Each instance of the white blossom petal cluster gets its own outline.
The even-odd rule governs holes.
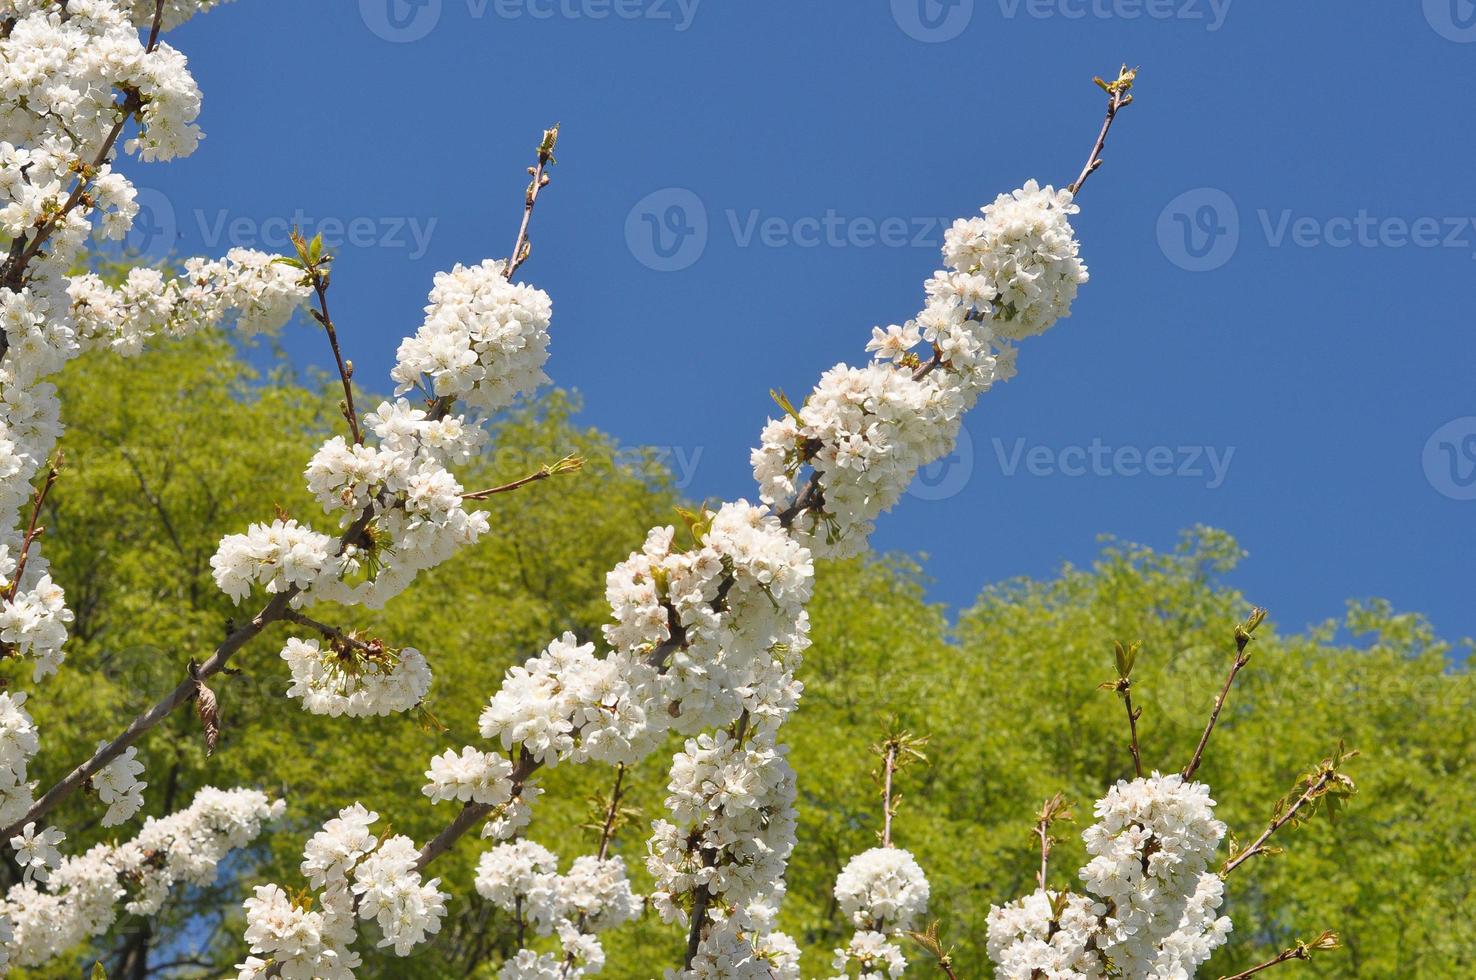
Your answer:
[[[1095,805],[1096,822],[1082,834],[1090,860],[1080,874],[1086,892],[1109,906],[1100,945],[1115,964],[1129,974],[1145,972],[1158,957],[1158,945],[1177,930],[1227,827],[1213,816],[1214,803],[1206,785],[1184,781],[1178,774],[1158,775],[1118,783]]]
[[[988,920],[988,950],[999,977],[1025,980],[1043,975],[1094,980],[1111,975],[1157,980],[1187,980],[1229,936],[1231,920],[1217,914],[1223,899],[1223,880],[1208,866],[1227,828],[1213,816],[1214,803],[1205,785],[1155,773],[1149,777],[1119,782],[1095,805],[1096,822],[1082,834],[1091,860],[1079,873],[1088,896],[1040,891],[1003,907],[991,908]]]
[[[37,727],[24,706],[27,696],[24,692],[0,692],[0,825],[11,825],[24,816],[33,802],[34,784],[28,781],[29,762],[39,750],[39,737]]]
[[[756,932],[743,929],[735,917],[723,917],[719,914],[702,943],[688,970],[665,970],[665,980],[800,980],[799,950],[793,940],[784,933],[768,931]]]
[[[45,828],[37,832],[35,821],[27,822],[19,834],[11,838],[10,845],[16,853],[16,862],[23,870],[23,881],[27,883],[33,881],[44,883],[49,879],[50,873],[60,862],[61,854],[56,845],[62,842],[66,835],[54,827]]]
[[[1087,268],[1078,257],[1078,246],[1068,219],[1079,211],[1069,190],[1041,187],[1033,179],[1011,194],[1002,194],[983,210],[983,217],[957,221],[945,235],[944,258],[950,271],[938,273],[929,287],[930,294],[955,298],[969,310],[988,314],[999,336],[1015,340],[1042,333],[1060,319],[1068,316],[1079,286],[1088,280]]]
[[[1217,914],[1224,897],[1224,879],[1217,873],[1209,872],[1202,875],[1185,908],[1184,916],[1175,932],[1161,942],[1150,975],[1157,980],[1191,980],[1199,967],[1221,946],[1228,940],[1232,927],[1231,918]]]
[[[559,957],[525,950],[505,964],[501,977],[537,977],[545,975],[579,977],[597,974],[604,965],[604,952],[595,934],[639,917],[643,902],[630,888],[622,858],[587,855],[576,859],[567,874],[557,874],[558,858],[544,847],[528,840],[501,844],[484,853],[478,861],[475,885],[479,895],[506,912],[525,915],[539,935],[557,935],[562,953]],[[563,973],[565,962],[570,963],[567,974]]]
[[[291,591],[299,593],[310,588],[327,574],[333,574],[333,539],[291,519],[283,520],[279,518],[268,524],[252,524],[245,533],[225,536],[210,561],[213,576],[218,586],[237,603],[249,596],[253,586],[260,585],[273,594]]]
[[[68,635],[67,626],[73,619],[73,612],[65,606],[64,590],[51,579],[46,564],[33,543],[26,567],[12,596],[0,596],[0,643],[9,646],[17,655],[29,657],[34,661],[33,680],[38,681],[55,672],[64,658],[63,647]],[[0,544],[0,576],[8,581],[14,576],[17,563],[10,548]]]
[[[860,930],[855,933],[847,946],[835,949],[832,966],[836,973],[834,980],[843,980],[852,976],[849,968],[853,966],[859,971],[853,975],[862,980],[893,980],[904,975],[907,963],[901,948],[880,931]]]
[[[438,932],[445,912],[445,895],[438,890],[439,878],[424,882],[414,867],[419,857],[419,850],[408,837],[396,834],[355,865],[353,891],[357,897],[360,918],[377,920],[383,936],[379,946],[391,946],[397,956],[407,956],[412,949]]]
[[[756,729],[771,735],[799,700],[800,687],[792,675],[809,643],[806,606],[813,588],[813,565],[809,553],[786,533],[777,518],[762,508],[741,501],[725,504],[695,528],[697,548],[677,551],[673,527],[652,529],[643,548],[607,574],[606,594],[615,621],[604,628],[606,641],[632,665],[660,656],[662,704],[646,709],[652,725],[669,725],[687,735],[733,723],[747,710]]]
[[[160,17],[161,29],[168,30],[177,27],[198,13],[203,13],[230,0],[164,0]],[[155,0],[131,0],[131,17],[134,24],[141,28],[149,28],[153,23],[158,5]]]
[[[994,382],[1013,375],[1014,349],[1009,342],[1040,333],[1068,313],[1078,285],[1087,279],[1068,218],[1077,211],[1069,192],[1030,183],[983,209],[983,217],[958,222],[946,235],[943,255],[948,267],[927,282],[927,305],[914,322],[875,329],[867,349],[877,357],[863,369],[840,364],[826,373],[802,406],[767,424],[751,460],[764,503],[791,517],[797,536],[818,556],[846,556],[863,550],[878,515],[894,506],[920,468],[948,454],[957,439],[961,417]],[[926,356],[914,350],[926,341]]]
[[[502,686],[480,715],[480,731],[484,738],[500,741],[505,749],[518,745],[535,761],[551,766],[569,758],[579,763],[592,759],[610,762],[633,762],[632,743],[648,744],[652,739],[645,706],[657,696],[655,670],[649,666],[596,656],[594,644],[579,644],[573,633],[566,633],[538,656],[508,670]]]
[[[548,380],[542,370],[547,358],[548,332],[552,306],[547,294],[535,288],[507,281],[505,261],[487,260],[475,266],[456,265],[452,271],[436,274],[422,327],[401,343],[391,375],[399,395],[429,380],[429,389],[436,397],[452,397],[486,413],[509,406],[517,395],[530,392]]]
[[[914,930],[926,913],[929,894],[929,884],[922,870],[910,852],[896,847],[877,847],[853,856],[837,877],[834,893],[840,910],[857,926],[871,931],[894,932]]]
[[[514,787],[514,794],[510,800],[499,806],[494,807],[491,815],[481,831],[481,838],[503,841],[514,840],[531,822],[533,813],[532,804],[543,792],[542,788],[533,784],[526,783]]]
[[[475,457],[486,437],[480,421],[449,411],[456,400],[484,413],[495,411],[546,380],[541,368],[546,359],[551,302],[543,291],[504,279],[506,263],[490,261],[437,275],[423,326],[402,344],[392,376],[401,395],[427,379],[438,402],[429,412],[402,398],[381,404],[364,418],[365,427],[377,437],[377,445],[360,444],[338,436],[324,442],[306,469],[308,487],[328,514],[337,514],[344,537],[337,542],[311,531],[314,565],[288,584],[303,591],[293,602],[325,601],[379,607],[409,586],[419,572],[448,560],[457,549],[477,542],[490,528],[486,513],[467,508],[462,486],[448,467]],[[212,562],[220,587],[239,602],[257,584],[279,581],[278,567],[259,568],[249,535],[226,537]]]
[[[1082,896],[1038,891],[1004,906],[991,907],[987,922],[987,950],[999,980],[1030,980],[1042,976],[1071,980],[1102,980],[1106,975],[1106,967],[1095,944],[1104,906]]]
[[[90,776],[90,783],[100,801],[109,806],[101,822],[104,827],[115,826],[131,818],[143,805],[143,790],[149,785],[137,778],[145,771],[144,764],[138,760],[136,746],[130,746]],[[108,744],[100,741],[97,748],[102,749]]]
[[[382,403],[363,420],[379,441],[377,446],[354,444],[340,436],[327,440],[307,466],[308,487],[328,513],[338,513],[341,528],[369,518],[365,532],[356,539],[344,541],[332,574],[318,582],[313,598],[378,608],[409,586],[419,572],[448,560],[458,548],[475,543],[490,529],[486,513],[466,508],[461,485],[447,467],[476,457],[486,437],[481,424],[456,414],[432,414],[401,399]]]
[[[57,669],[72,616],[35,543],[30,544],[19,583],[15,581],[24,546],[17,526],[33,480],[45,463],[61,433],[54,387],[40,380],[88,347],[102,344],[130,354],[160,328],[173,333],[221,319],[234,310],[244,331],[271,327],[286,319],[305,294],[288,271],[261,253],[236,249],[224,261],[190,260],[181,276],[168,276],[156,270],[134,270],[120,288],[107,287],[95,274],[71,275],[91,232],[116,240],[126,234],[138,212],[135,188],[115,167],[109,142],[130,129],[120,148],[142,160],[166,160],[189,154],[199,143],[200,94],[182,54],[164,42],[147,47],[137,25],[152,23],[154,3],[88,0],[64,6],[48,0],[6,0],[6,35],[0,39],[0,231],[10,238],[6,283],[0,287],[0,574],[0,641],[16,654],[34,659],[37,682]],[[214,3],[170,0],[163,20],[171,26]]]
[[[158,912],[171,889],[178,885],[205,886],[214,882],[219,864],[230,851],[246,846],[259,836],[265,823],[281,816],[284,806],[256,790],[203,787],[188,808],[162,818],[148,818],[136,838],[117,846],[99,844],[81,855],[61,858],[47,876],[12,887],[0,903],[0,914],[13,925],[13,934],[4,944],[11,964],[38,966],[113,927],[120,905],[131,914],[148,916]]]
[[[416,868],[420,852],[409,838],[397,834],[381,841],[368,829],[379,816],[357,803],[343,809],[306,843],[301,869],[317,896],[294,899],[276,884],[260,885],[245,903],[247,926],[244,937],[253,955],[237,966],[239,978],[259,978],[274,968],[281,977],[302,980],[351,980],[362,960],[352,947],[358,937],[358,919],[376,921],[382,938],[379,945],[403,957],[438,933],[444,916],[446,896],[438,889],[439,879],[424,880]]]
[[[331,881],[341,884],[346,881],[348,873],[360,859],[377,845],[377,836],[368,829],[378,819],[378,815],[356,803],[341,810],[338,815],[325,823],[322,829],[313,835],[306,844],[300,869],[313,889],[325,889]]]
[[[301,699],[304,709],[313,714],[351,718],[387,715],[411,710],[423,701],[430,688],[432,675],[424,655],[411,647],[395,652],[374,648],[375,652],[366,652],[348,644],[335,645],[324,651],[315,639],[288,638],[280,656],[289,665],[292,681],[286,692],[289,698]]]
[[[890,939],[918,927],[926,913],[931,888],[922,870],[910,852],[889,845],[868,850],[852,857],[837,877],[834,892],[838,909],[858,927],[849,944],[834,951],[833,965],[838,980],[849,975],[849,969],[854,965],[861,980],[881,980],[902,975],[907,965],[901,948]]]
[[[450,749],[431,760],[430,767],[425,773],[428,783],[422,788],[433,804],[450,800],[498,806],[508,803],[513,796],[512,763],[501,755],[484,752],[469,746],[463,748],[459,754]]]
[[[320,911],[300,906],[277,884],[266,884],[255,887],[253,895],[244,902],[247,926],[243,937],[253,952],[269,954],[270,960],[253,955],[237,966],[242,980],[267,976],[269,967],[276,966],[280,975],[288,980],[352,980],[354,968],[360,964],[360,958],[350,947],[356,936],[351,896],[347,890],[339,890],[330,901],[325,895],[324,909]]]
[[[734,927],[744,932],[762,934],[776,912],[787,860],[795,844],[795,777],[782,746],[764,746],[756,742],[741,742],[724,731],[687,740],[684,750],[674,757],[665,802],[669,819],[655,821],[648,845],[647,868],[655,880],[654,906],[666,921],[684,922],[687,914],[678,903],[678,896],[703,887],[712,898],[734,908]]]

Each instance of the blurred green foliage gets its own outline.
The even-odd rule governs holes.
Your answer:
[[[847,857],[874,844],[881,819],[872,745],[890,724],[930,736],[929,761],[903,773],[895,841],[915,853],[932,880],[932,910],[961,978],[988,976],[983,940],[988,907],[1031,891],[1039,857],[1030,822],[1043,801],[1060,790],[1077,802],[1077,824],[1058,827],[1052,887],[1072,885],[1093,800],[1132,770],[1122,701],[1098,684],[1114,679],[1113,643],[1142,642],[1132,677],[1145,769],[1183,768],[1234,653],[1233,629],[1251,604],[1224,584],[1241,553],[1227,534],[1195,528],[1168,554],[1108,541],[1094,566],[990,587],[955,620],[928,599],[917,563],[894,555],[821,567],[802,709],[786,730],[800,781],[800,843],[791,865],[783,924],[806,950],[805,975],[826,975],[831,949],[849,936],[829,892]],[[409,717],[352,721],[309,716],[287,698],[280,625],[236,658],[242,673],[217,683],[225,729],[220,750],[208,761],[193,714],[178,712],[143,742],[152,815],[183,807],[201,784],[258,786],[289,801],[288,818],[228,868],[214,888],[184,891],[154,923],[128,919],[70,961],[25,976],[75,977],[101,956],[111,977],[220,976],[241,958],[239,902],[247,885],[267,878],[297,888],[302,841],[341,806],[356,799],[384,815],[380,825],[425,841],[455,815],[419,794],[430,756],[477,740],[476,715],[507,669],[565,630],[598,639],[605,570],[639,546],[649,526],[674,522],[679,496],[657,459],[576,424],[577,398],[556,391],[497,421],[488,455],[461,477],[468,488],[498,485],[575,451],[587,458],[586,469],[488,500],[493,534],[377,613],[318,608],[314,616],[423,650],[437,673],[429,709],[444,730]],[[1264,827],[1273,802],[1342,738],[1363,752],[1350,769],[1361,790],[1335,825],[1320,819],[1277,840],[1288,853],[1254,860],[1231,877],[1228,906],[1236,931],[1203,975],[1233,973],[1327,927],[1343,934],[1346,948],[1282,969],[1338,977],[1445,978],[1473,975],[1476,922],[1471,906],[1476,729],[1472,674],[1421,617],[1373,601],[1352,606],[1346,618],[1291,635],[1262,626],[1199,772],[1242,841]],[[46,786],[175,683],[249,607],[233,608],[211,583],[208,562],[220,537],[282,510],[325,526],[300,474],[321,437],[340,422],[328,379],[254,374],[227,340],[200,335],[133,359],[87,356],[62,374],[67,467],[46,511],[46,551],[78,617],[67,664],[32,703],[45,742],[36,775]],[[433,867],[454,896],[442,935],[415,959],[390,960],[366,950],[366,977],[490,977],[515,946],[511,924],[476,897],[470,881],[481,843],[470,836]],[[563,766],[544,774],[531,836],[569,858],[593,848],[588,809],[614,778],[608,768]],[[683,937],[651,916],[605,937],[612,978],[654,977],[680,959]],[[618,836],[615,847],[644,887],[644,825],[660,813],[665,774],[659,755],[627,776],[627,802],[643,813]],[[106,838],[95,801],[78,794],[54,815],[74,848]],[[916,976],[931,971],[920,949],[908,949]]]

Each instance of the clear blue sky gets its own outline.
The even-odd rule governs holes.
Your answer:
[[[272,242],[294,218],[345,242],[336,267],[334,313],[363,383],[383,389],[398,338],[415,328],[434,271],[510,250],[530,151],[544,125],[565,125],[554,183],[540,204],[527,276],[554,296],[553,379],[584,394],[587,419],[628,442],[669,447],[690,496],[753,497],[747,457],[777,386],[799,396],[836,360],[859,360],[870,328],[912,316],[937,257],[939,219],[965,215],[1031,176],[1062,185],[1077,173],[1099,123],[1103,101],[1089,78],[1141,63],[1139,101],[1124,113],[1102,169],[1086,188],[1077,228],[1092,275],[1070,319],[1022,349],[1019,378],[987,395],[967,423],[973,447],[884,520],[876,545],[925,552],[938,599],[964,605],[984,583],[1092,559],[1103,531],[1164,548],[1197,521],[1229,529],[1251,554],[1231,581],[1291,628],[1342,614],[1345,598],[1377,595],[1430,615],[1445,636],[1476,635],[1476,402],[1473,306],[1476,236],[1469,101],[1476,76],[1476,7],[1468,0],[1347,4],[1185,0],[608,0],[240,0],[174,33],[205,92],[207,141],[195,157],[142,174],[163,240],[190,254]],[[285,343],[298,364],[326,364],[323,337],[301,327]]]

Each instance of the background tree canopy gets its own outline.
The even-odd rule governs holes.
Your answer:
[[[800,781],[800,828],[782,924],[806,949],[805,975],[822,975],[850,932],[830,899],[834,877],[848,856],[874,844],[881,806],[870,776],[882,718],[931,737],[928,766],[906,770],[896,841],[916,854],[932,882],[932,908],[964,978],[989,975],[983,947],[987,909],[1029,891],[1039,857],[1029,829],[1042,800],[1064,790],[1084,817],[1108,783],[1131,774],[1122,702],[1097,686],[1113,676],[1113,641],[1143,641],[1134,684],[1146,768],[1182,768],[1233,653],[1232,629],[1250,603],[1223,583],[1241,553],[1228,534],[1198,527],[1170,554],[1109,541],[1092,568],[1065,568],[1053,579],[990,586],[956,621],[927,601],[917,564],[901,555],[822,566],[801,711],[785,730]],[[239,901],[254,880],[297,882],[302,843],[328,816],[355,798],[421,842],[452,819],[454,803],[433,807],[419,793],[430,756],[476,740],[476,715],[507,669],[565,630],[594,639],[606,617],[603,572],[640,545],[648,526],[675,522],[678,494],[655,458],[574,423],[578,399],[556,391],[498,422],[489,454],[462,481],[469,488],[497,485],[574,451],[588,458],[585,470],[489,500],[493,535],[374,616],[320,614],[425,652],[436,674],[428,715],[345,722],[309,715],[287,698],[280,626],[236,660],[242,672],[217,684],[225,724],[221,749],[208,760],[194,717],[179,711],[144,742],[150,815],[183,807],[201,785],[259,785],[254,774],[273,773],[264,790],[288,799],[288,817],[224,871],[215,888],[181,894],[153,924],[130,918],[66,965],[22,975],[71,978],[101,957],[110,977],[218,976],[241,958]],[[1290,636],[1262,627],[1201,772],[1242,841],[1262,829],[1275,800],[1343,738],[1364,754],[1351,768],[1361,791],[1334,825],[1322,817],[1279,841],[1289,853],[1256,861],[1232,877],[1227,903],[1236,931],[1203,973],[1232,973],[1326,927],[1339,931],[1347,946],[1298,968],[1316,976],[1448,978],[1476,973],[1476,917],[1471,914],[1475,723],[1472,674],[1421,617],[1374,602],[1351,606],[1345,619]],[[226,339],[204,336],[170,343],[139,358],[83,357],[61,376],[67,467],[46,508],[47,554],[78,615],[67,665],[34,710],[48,747],[36,776],[46,785],[175,683],[241,615],[212,584],[208,561],[220,537],[281,508],[302,519],[318,520],[301,471],[338,411],[321,378],[255,374]],[[433,867],[455,896],[443,933],[417,958],[366,963],[365,976],[489,978],[516,947],[511,922],[476,897],[470,880],[481,844],[470,837]],[[591,765],[547,771],[529,836],[570,858],[589,848],[589,798],[607,793],[614,773]],[[609,977],[650,977],[679,962],[684,939],[652,915],[606,937]],[[647,823],[660,813],[666,772],[658,761],[625,777],[632,817],[615,842],[641,888]],[[97,825],[96,802],[78,796],[65,805],[70,849],[115,836]],[[1082,860],[1081,820],[1060,830],[1052,884],[1065,888]],[[910,949],[918,976],[931,969]]]

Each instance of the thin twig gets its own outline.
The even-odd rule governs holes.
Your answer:
[[[340,628],[313,619],[295,610],[289,608],[283,615],[284,620],[305,626],[318,632],[328,639],[367,654],[382,655],[385,651],[382,643],[373,643],[362,640]]]
[[[314,267],[309,273],[319,306],[318,310],[312,311],[315,319],[323,326],[330,344],[345,396],[343,413],[348,423],[354,443],[362,445],[364,441],[354,403],[352,387],[352,365],[343,359],[334,323],[329,313],[327,295],[329,280],[326,275]]]
[[[884,818],[881,839],[883,847],[892,847],[891,834],[891,827],[894,814],[892,803],[892,790],[893,778],[898,747],[895,741],[890,741],[886,744],[884,760],[883,803],[883,814]]]
[[[539,191],[551,181],[546,172],[547,167],[555,162],[553,154],[556,148],[560,125],[556,123],[553,127],[545,132],[539,147],[536,165],[528,169],[532,179],[525,194],[524,212],[515,245],[505,269],[505,275],[509,282],[531,253],[531,245],[529,239],[529,227]]]
[[[1276,832],[1294,819],[1300,809],[1318,797],[1336,775],[1336,770],[1328,769],[1322,772],[1295,801],[1279,815],[1273,819],[1259,837],[1248,847],[1226,862],[1220,871],[1221,877],[1226,877],[1242,864],[1264,851],[1267,843]]]
[[[1038,886],[1042,891],[1046,891],[1050,857],[1055,839],[1050,833],[1051,826],[1058,821],[1070,821],[1073,817],[1073,803],[1059,792],[1044,802],[1034,828],[1034,834],[1038,837],[1040,844],[1040,866],[1037,876]]]
[[[151,28],[146,48],[146,53],[151,53],[155,50],[161,33],[162,21],[165,0],[156,0],[155,10],[153,15]]]
[[[608,854],[609,847],[613,840],[615,828],[619,814],[619,805],[621,800],[623,779],[626,771],[625,763],[619,763],[617,767],[615,780],[601,833],[597,855],[598,860],[604,861]]]
[[[1102,165],[1102,156],[1110,130],[1118,112],[1134,100],[1130,90],[1136,74],[1136,69],[1130,70],[1124,65],[1118,79],[1110,84],[1098,79],[1094,80],[1109,94],[1109,102],[1101,129],[1082,171],[1074,182],[1068,186],[1068,190],[1074,195],[1078,194],[1089,176]]]
[[[1136,723],[1141,714],[1141,709],[1134,710],[1131,702],[1130,689],[1124,688],[1122,694],[1127,713],[1130,729],[1130,750],[1133,760],[1136,777],[1142,778],[1143,772],[1140,750],[1139,738]]]
[[[47,497],[57,478],[59,471],[59,462],[49,464],[47,473],[42,485],[32,495],[32,512],[21,545],[12,579],[4,593],[6,600],[13,600],[17,594],[23,573],[32,547],[36,539],[45,531],[38,523],[39,517]]]
[[[551,465],[543,465],[535,472],[527,476],[502,485],[479,491],[462,494],[462,500],[485,500],[493,496],[518,490],[523,487],[559,474],[578,471],[583,467],[584,459],[576,455],[570,455]]]
[[[1300,941],[1292,947],[1264,962],[1232,976],[1222,976],[1219,980],[1244,980],[1278,965],[1293,960],[1310,960],[1312,951],[1336,949],[1340,944],[1340,937],[1335,933],[1328,930],[1309,943]]]
[[[704,884],[695,889],[694,895],[693,908],[684,960],[684,969],[690,970],[700,947],[707,916],[707,912],[711,897],[708,885]],[[711,868],[716,864],[716,853],[705,849],[702,853],[704,867]]]
[[[1237,626],[1235,632],[1236,654],[1228,675],[1217,697],[1207,723],[1189,763],[1182,772],[1182,778],[1186,782],[1192,779],[1202,762],[1204,752],[1237,675],[1246,666],[1250,658],[1247,649],[1255,629],[1264,621],[1268,611],[1258,606],[1245,622]]]

